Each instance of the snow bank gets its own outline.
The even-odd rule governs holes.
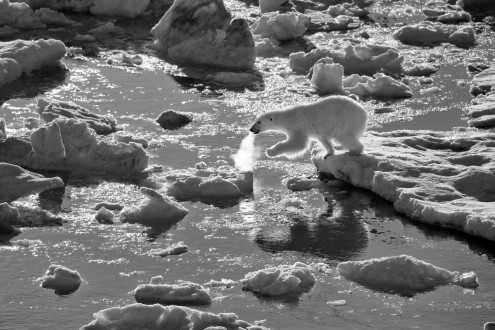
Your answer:
[[[91,14],[96,15],[104,15],[117,16],[129,18],[134,18],[140,15],[148,6],[151,0],[93,0],[93,5],[90,9]]]
[[[172,255],[179,255],[188,252],[189,249],[187,245],[184,244],[184,242],[179,242],[177,243],[172,245],[164,249],[153,249],[148,252],[152,255],[156,255],[162,257],[166,257]]]
[[[77,290],[80,286],[82,280],[78,272],[67,268],[63,266],[51,264],[45,274],[41,279],[42,280],[41,285],[43,288],[47,288],[54,289],[56,294],[63,295],[69,294]]]
[[[4,141],[0,141],[0,161],[2,161],[37,170],[53,170],[99,174],[118,176],[121,178],[142,176],[147,166],[148,158],[143,148],[135,144],[113,143],[102,140],[91,130],[86,122],[74,119],[56,119],[49,124],[39,128],[31,134],[30,142],[17,138],[9,138]]]
[[[209,327],[223,327],[230,330],[240,330],[244,329],[259,330],[269,330],[260,326],[254,326],[242,320],[239,320],[237,315],[233,313],[223,313],[217,314],[209,313],[186,307],[173,306],[162,306],[158,304],[150,305],[136,303],[121,307],[117,307],[105,309],[93,314],[94,320],[90,323],[82,327],[80,330],[111,330],[115,329],[124,330],[128,330],[143,329],[143,325],[147,325],[146,330],[155,330],[172,329],[176,330],[197,329],[205,329]]]
[[[158,46],[168,57],[171,61],[186,65],[204,65],[239,70],[247,70],[253,68],[256,57],[253,38],[247,23],[244,19],[232,19],[230,12],[226,9],[222,0],[175,0],[173,4],[156,25],[152,28],[151,33],[156,37]]]
[[[65,55],[66,51],[65,45],[60,41],[52,39],[46,40],[41,39],[36,41],[17,40],[8,42],[0,42],[0,86],[18,79],[24,73],[26,74],[32,71],[57,62]]]
[[[179,199],[190,200],[212,201],[222,199],[237,198],[252,193],[253,189],[253,181],[254,175],[253,171],[240,171],[228,165],[224,165],[217,168],[193,169],[173,171],[165,173],[165,178],[169,185],[167,191],[167,193]]]
[[[252,33],[255,35],[260,35],[265,38],[272,38],[279,41],[284,41],[291,40],[304,35],[311,20],[307,15],[295,13],[288,14],[273,14],[261,16],[251,27]]]
[[[18,166],[6,163],[0,163],[0,202],[11,202],[21,197],[51,189],[59,188],[64,186],[62,179],[58,177],[46,178],[43,175],[31,172]]]
[[[447,25],[426,21],[414,25],[404,26],[392,34],[394,38],[406,44],[417,45],[434,45],[447,42],[455,45],[459,47],[469,47],[475,45],[475,36],[473,26],[463,26]]]
[[[54,120],[60,118],[74,118],[86,122],[92,130],[93,129],[98,134],[108,134],[117,131],[117,123],[115,118],[111,114],[107,115],[99,115],[92,113],[88,110],[71,102],[64,102],[51,99],[38,99],[37,106],[37,111],[41,118],[46,123],[52,122]]]
[[[361,74],[370,75],[378,72],[391,73],[400,73],[402,70],[401,65],[403,58],[395,48],[391,47],[368,44],[362,45],[354,45],[334,39],[330,41],[331,47],[327,49],[315,49],[308,53],[300,52],[290,54],[289,59],[289,67],[296,73],[303,74],[307,74],[317,61],[323,58],[330,58],[335,63],[341,64],[344,68],[345,74]]]
[[[315,283],[315,277],[308,266],[297,261],[294,265],[282,265],[277,267],[273,267],[249,273],[240,281],[243,285],[243,290],[250,291],[268,296],[278,296],[288,294],[299,294],[309,291]]]
[[[394,292],[410,294],[433,289],[438,286],[454,283],[465,284],[464,282],[459,282],[459,273],[447,270],[407,255],[396,256],[379,258],[361,261],[351,261],[339,263],[337,269],[340,274],[350,280],[371,288],[387,292]],[[471,285],[473,282],[474,273],[470,273],[463,275]]]
[[[147,304],[153,304],[158,303],[164,305],[176,304],[183,305],[210,305],[212,300],[209,294],[201,285],[190,282],[184,282],[177,284],[160,284],[161,277],[154,277],[150,284],[140,284],[132,293],[137,302]]]
[[[155,225],[165,225],[177,222],[186,216],[189,211],[178,203],[152,189],[141,186],[140,190],[148,199],[141,204],[142,205],[125,207],[120,214],[120,220],[123,222],[136,223],[140,223],[144,225],[154,226]]]
[[[495,216],[493,187],[495,186],[495,134],[474,132],[465,132],[396,131],[384,133],[368,132],[361,138],[367,152],[360,156],[350,156],[345,154],[330,156],[324,159],[324,150],[314,151],[312,160],[320,172],[332,174],[338,179],[348,182],[356,186],[368,189],[392,202],[395,209],[414,220],[463,232],[495,241]]]

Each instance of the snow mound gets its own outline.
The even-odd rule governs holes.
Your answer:
[[[42,39],[35,41],[18,40],[7,42],[0,42],[0,86],[18,79],[23,73],[27,74],[34,70],[37,70],[45,66],[58,62],[66,53],[66,49],[64,43],[58,40],[51,39],[47,40]]]
[[[189,200],[212,201],[222,199],[235,199],[252,193],[253,189],[253,179],[254,175],[253,171],[240,171],[228,165],[224,165],[217,168],[193,169],[173,171],[165,173],[165,178],[169,185],[167,191],[167,193],[181,200]]]
[[[408,294],[431,290],[438,286],[455,283],[458,282],[459,273],[447,270],[407,255],[401,255],[399,256],[386,257],[360,261],[351,261],[339,263],[337,269],[340,274],[350,280],[371,288],[387,292],[395,292]],[[472,283],[473,273],[469,273],[464,277],[470,279],[466,282]]]
[[[300,52],[290,54],[289,59],[289,66],[295,73],[302,74],[307,74],[317,61],[323,58],[330,58],[335,63],[341,64],[344,68],[345,75],[352,74],[361,74],[370,75],[378,72],[391,73],[399,73],[402,71],[401,64],[404,58],[399,55],[399,51],[392,47],[369,44],[361,45],[354,45],[334,39],[330,41],[331,47],[327,49],[315,49],[308,53]]]
[[[137,329],[156,330],[171,329],[176,330],[201,329],[205,329],[209,327],[223,327],[230,330],[240,330],[244,329],[261,330],[269,330],[260,326],[254,326],[244,321],[239,319],[237,315],[233,313],[223,313],[217,314],[209,313],[186,307],[173,306],[162,306],[158,304],[150,305],[137,303],[120,307],[116,307],[105,309],[93,314],[94,320],[90,323],[82,327],[80,330],[133,330]]]
[[[355,186],[368,189],[393,203],[395,209],[413,220],[460,231],[490,240],[495,241],[495,210],[493,206],[495,199],[493,187],[495,187],[495,133],[468,132],[393,131],[381,133],[371,132],[364,134],[362,140],[368,153],[360,156],[351,156],[344,154],[330,156],[324,159],[325,154],[323,150],[314,150],[312,160],[320,172],[328,173]]]
[[[34,173],[24,169],[16,165],[5,163],[0,163],[0,202],[11,202],[21,197],[47,190],[63,187],[64,185],[63,181],[58,177],[46,178],[40,174]]]
[[[120,214],[120,220],[123,222],[136,223],[140,223],[144,225],[157,226],[171,224],[179,221],[187,215],[189,211],[178,203],[152,189],[141,186],[140,190],[148,199],[141,204],[142,205],[136,206],[125,207]]]
[[[153,304],[158,303],[164,305],[176,304],[183,305],[206,305],[210,304],[212,300],[209,294],[201,285],[191,282],[184,282],[177,284],[160,284],[161,280],[161,277],[154,277],[150,284],[140,284],[132,293],[137,302],[147,304]]]
[[[47,288],[54,289],[56,294],[63,295],[69,294],[77,290],[80,286],[82,280],[78,272],[67,268],[63,266],[51,264],[45,274],[41,279],[42,280],[41,285],[43,288]]]
[[[255,292],[267,296],[278,296],[288,294],[301,294],[310,290],[315,283],[315,277],[308,266],[297,261],[294,265],[282,265],[248,273],[241,281],[243,285],[243,290]]]
[[[265,38],[272,38],[279,41],[284,41],[291,40],[304,35],[311,20],[309,16],[297,13],[283,14],[277,14],[262,15],[251,27],[252,33],[255,35],[260,35]]]
[[[65,102],[48,99],[38,99],[37,107],[37,111],[41,118],[46,123],[52,122],[54,120],[60,118],[74,118],[86,122],[92,130],[93,129],[98,134],[108,134],[117,131],[117,123],[115,118],[111,115],[99,115],[92,113],[88,110],[71,102]]]
[[[37,170],[53,170],[99,174],[118,176],[122,178],[142,176],[144,171],[147,166],[148,158],[143,148],[135,144],[113,143],[101,140],[86,122],[71,118],[73,119],[57,119],[45,126],[39,128],[31,133],[30,142],[17,138],[9,138],[4,141],[0,141],[0,161],[2,161]]]
[[[448,42],[459,47],[469,47],[475,45],[475,37],[474,28],[471,26],[465,26],[447,25],[426,21],[413,25],[405,26],[393,33],[393,37],[405,44],[418,45],[435,45]]]

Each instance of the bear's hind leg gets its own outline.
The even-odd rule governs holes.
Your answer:
[[[283,154],[292,156],[297,155],[303,152],[307,149],[309,140],[307,136],[303,133],[297,133],[291,136],[290,136],[285,140],[274,145],[266,150],[267,157],[275,157]]]
[[[352,136],[347,136],[345,137],[340,139],[339,141],[345,148],[349,150],[348,154],[354,156],[361,155],[364,149],[364,145],[360,142],[358,137]]]

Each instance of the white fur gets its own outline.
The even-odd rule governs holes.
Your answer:
[[[359,103],[350,98],[343,96],[330,96],[309,104],[300,104],[281,111],[269,111],[258,117],[250,130],[255,134],[268,131],[275,131],[287,134],[287,139],[274,145],[266,150],[267,157],[275,157],[283,155],[290,158],[296,157],[304,153],[309,148],[311,139],[321,143],[327,149],[327,156],[334,153],[332,141],[336,141],[348,150],[351,155],[361,155],[364,146],[358,140],[366,129],[367,113]]]

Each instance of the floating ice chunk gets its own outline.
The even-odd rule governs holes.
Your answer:
[[[334,301],[328,301],[327,304],[334,306],[343,306],[347,305],[347,301],[345,300],[338,300]]]
[[[274,14],[261,16],[259,20],[254,23],[251,28],[253,34],[268,38],[272,38],[279,41],[285,41],[301,37],[305,32],[311,20],[308,16],[301,14],[292,13],[288,14]]]
[[[107,59],[107,63],[109,64],[130,65],[130,66],[141,65],[143,62],[143,58],[139,55],[135,55],[127,53],[128,52],[114,50]]]
[[[91,34],[101,35],[116,34],[121,34],[125,32],[124,29],[121,28],[117,26],[112,22],[108,22],[104,24],[90,30],[86,31]]]
[[[92,209],[97,210],[98,210],[103,207],[104,207],[108,210],[115,210],[119,211],[123,209],[123,206],[117,203],[111,203],[103,202],[98,204]]]
[[[261,42],[260,40],[255,42],[256,56],[259,57],[268,57],[281,54],[284,50],[279,46],[279,42],[273,39],[267,38],[262,38]]]
[[[182,330],[186,330],[190,329],[195,330],[218,326],[234,330],[248,329],[259,330],[268,330],[260,326],[254,326],[245,321],[239,320],[237,315],[232,313],[223,313],[217,314],[209,313],[186,307],[172,306],[162,306],[158,304],[150,305],[136,303],[121,307],[117,307],[105,309],[93,314],[94,320],[90,323],[82,327],[81,330],[128,330],[143,329],[143,325],[147,325],[146,330],[161,330],[165,329]]]
[[[464,11],[451,11],[439,16],[438,16],[437,20],[442,23],[454,23],[467,22],[471,21],[471,15],[468,13]]]
[[[337,269],[341,275],[350,280],[371,288],[387,292],[395,292],[407,294],[412,294],[423,291],[431,290],[438,286],[454,283],[467,287],[477,287],[477,276],[472,272],[464,274],[459,277],[459,272],[452,272],[407,255],[400,256],[386,257],[360,261],[351,261],[339,263]]]
[[[126,143],[127,144],[131,142],[139,144],[144,148],[147,148],[148,146],[148,142],[146,139],[142,138],[133,137],[132,135],[114,134],[113,136],[113,140],[116,142]]]
[[[125,207],[120,214],[120,218],[122,222],[136,223],[140,223],[144,225],[165,225],[177,222],[186,216],[189,211],[178,203],[152,189],[141,186],[140,190],[148,199],[140,205],[136,207],[135,206]]]
[[[5,202],[4,203],[0,203],[0,232],[10,232],[17,231],[13,229],[13,225],[17,223],[20,216],[19,210],[15,207],[12,206]]]
[[[75,21],[69,19],[63,14],[51,9],[47,8],[41,8],[34,11],[34,16],[36,16],[40,18],[43,23],[50,25],[71,25],[75,23]]]
[[[37,111],[41,118],[47,123],[59,118],[73,118],[87,122],[90,128],[94,129],[97,134],[108,134],[117,131],[117,123],[115,118],[111,115],[100,115],[92,113],[88,110],[72,102],[66,102],[49,99],[38,99],[37,106]]]
[[[321,59],[314,65],[312,69],[311,86],[317,90],[321,94],[345,93],[343,88],[342,83],[344,72],[344,68],[342,65],[334,63],[326,63],[327,58]],[[332,62],[334,60],[328,59]]]
[[[425,94],[426,95],[439,93],[442,90],[439,87],[435,86],[433,87],[422,89],[420,91],[421,94]]]
[[[416,64],[406,68],[404,68],[404,74],[411,76],[429,76],[435,73],[438,69],[437,67],[430,64],[420,63],[421,64]]]
[[[77,290],[80,286],[82,280],[78,272],[67,268],[63,266],[51,264],[45,274],[41,279],[42,280],[41,287],[46,288],[54,289],[56,294],[63,295],[69,294]]]
[[[344,80],[344,86],[346,91],[361,97],[379,97],[402,98],[408,98],[413,96],[412,91],[410,87],[396,80],[391,77],[381,73],[376,73],[373,78],[365,76],[355,77],[358,75],[352,75]]]
[[[104,207],[100,207],[98,211],[96,215],[95,214],[95,218],[99,223],[106,224],[114,224],[114,220],[113,222],[114,217],[114,213]]]
[[[289,190],[294,191],[302,191],[309,190],[315,188],[316,188],[322,185],[322,182],[318,179],[309,179],[297,177],[292,177],[286,182],[286,186]]]
[[[460,275],[456,281],[456,285],[457,284],[465,288],[475,288],[479,286],[478,281],[477,275],[472,271],[471,272],[465,273]]]
[[[22,197],[47,190],[63,187],[64,185],[63,181],[58,177],[46,178],[40,174],[34,173],[24,169],[16,165],[5,163],[0,163],[0,202],[10,202]]]
[[[16,246],[20,246],[26,248],[33,246],[37,246],[42,244],[42,241],[40,240],[33,240],[25,239],[21,239],[19,240],[11,241],[12,245]]]
[[[475,44],[475,38],[473,26],[451,26],[438,23],[426,22],[422,22],[414,25],[405,26],[401,28],[393,34],[394,38],[406,44],[421,45],[433,45],[441,43],[448,42],[460,47],[469,47]]]
[[[0,86],[18,79],[23,73],[27,74],[34,70],[37,70],[45,66],[58,62],[66,53],[65,45],[61,41],[52,39],[46,40],[41,39],[36,41],[18,40],[0,43]]]
[[[96,15],[106,15],[123,17],[130,18],[134,18],[140,15],[148,6],[151,0],[93,0],[93,5],[90,9],[91,14]]]
[[[214,280],[210,280],[210,281],[204,284],[204,286],[211,287],[221,287],[223,286],[229,288],[239,284],[239,283],[240,282],[229,279],[223,279],[219,281]]]
[[[167,193],[179,199],[183,199],[207,201],[212,201],[232,198],[234,199],[251,193],[253,188],[253,179],[254,175],[253,171],[240,171],[228,165],[224,165],[214,169],[191,169],[187,171],[173,171],[165,173],[167,182],[169,183]]]
[[[190,282],[184,282],[177,284],[160,284],[161,279],[158,277],[154,277],[151,284],[140,284],[132,293],[137,302],[141,303],[150,304],[158,303],[164,305],[176,304],[183,305],[206,305],[210,304],[212,300],[209,294],[201,285]]]
[[[162,257],[166,257],[172,255],[179,255],[188,252],[189,249],[187,245],[184,244],[184,242],[179,242],[170,246],[165,249],[154,249],[150,250],[149,254],[156,255]]]
[[[78,35],[75,36],[74,39],[76,41],[87,43],[91,43],[96,41],[96,38],[93,36],[87,34],[83,35],[78,34]]]
[[[257,293],[268,296],[277,296],[287,294],[301,294],[310,290],[315,283],[315,277],[308,266],[297,261],[294,265],[282,265],[248,273],[241,281],[243,285],[243,290],[251,291]]]
[[[233,72],[216,72],[208,74],[205,79],[206,81],[221,85],[227,86],[231,86],[240,87],[247,86],[257,82],[259,82],[263,79],[260,75],[244,72]]]

